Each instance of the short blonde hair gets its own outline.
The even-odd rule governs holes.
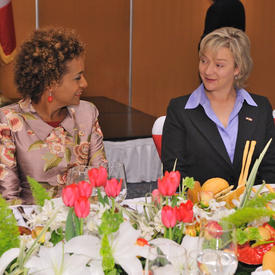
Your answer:
[[[235,62],[235,66],[239,68],[239,74],[235,78],[235,82],[234,84],[236,88],[242,88],[245,84],[245,83],[249,76],[253,66],[253,62],[250,53],[250,41],[248,37],[242,30],[231,27],[225,27],[214,30],[203,38],[200,44],[199,56],[201,56],[206,50],[210,48],[215,51],[222,47],[228,48],[231,52],[233,56]]]

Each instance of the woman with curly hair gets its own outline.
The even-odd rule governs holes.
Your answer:
[[[95,166],[106,165],[106,161],[103,144],[103,136],[98,121],[98,109],[91,103],[80,100],[80,96],[87,87],[87,82],[84,76],[84,68],[85,50],[83,44],[72,30],[66,30],[62,28],[48,28],[34,31],[30,38],[23,43],[16,59],[15,66],[15,81],[19,92],[23,98],[17,103],[0,108],[0,191],[3,197],[8,200],[21,199],[22,203],[29,204],[33,203],[30,187],[27,181],[27,176],[34,178],[52,192],[54,196],[58,196],[66,181],[67,172],[71,167],[79,165],[91,165]]]

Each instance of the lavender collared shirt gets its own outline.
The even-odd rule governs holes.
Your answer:
[[[197,108],[199,104],[203,107],[206,114],[216,125],[223,141],[230,159],[233,164],[233,162],[236,142],[238,130],[238,114],[243,105],[244,99],[250,106],[258,106],[246,90],[242,89],[237,90],[237,94],[235,104],[233,109],[230,115],[229,120],[227,127],[224,127],[214,112],[212,108],[209,100],[205,93],[203,84],[201,84],[190,96],[185,106],[185,109],[192,109]]]

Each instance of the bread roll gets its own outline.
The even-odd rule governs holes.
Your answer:
[[[212,178],[207,180],[202,186],[201,191],[205,191],[212,192],[214,195],[229,187],[229,184],[225,179],[217,177],[216,178]]]

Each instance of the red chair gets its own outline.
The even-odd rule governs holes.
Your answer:
[[[166,116],[161,116],[157,118],[153,125],[152,130],[152,136],[157,150],[160,158],[161,156],[161,151],[162,133],[163,127]]]

